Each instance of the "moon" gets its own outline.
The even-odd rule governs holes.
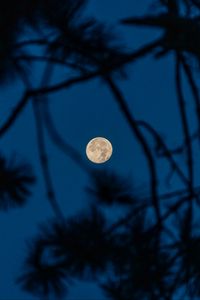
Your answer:
[[[110,141],[103,137],[96,137],[89,141],[89,142],[87,145],[86,150],[86,154],[89,160],[93,162],[94,163],[100,164],[105,162],[109,160],[110,159],[112,155],[113,149],[112,145]]]

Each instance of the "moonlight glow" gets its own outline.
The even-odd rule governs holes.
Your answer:
[[[86,154],[89,160],[93,162],[94,163],[103,163],[109,160],[111,156],[113,151],[112,144],[106,138],[100,137],[95,137],[97,138],[93,138],[87,145],[86,150]]]

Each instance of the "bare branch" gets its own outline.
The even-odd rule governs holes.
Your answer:
[[[151,186],[152,200],[155,210],[158,221],[158,223],[161,219],[160,207],[159,202],[157,191],[157,175],[155,162],[149,146],[144,136],[141,132],[137,125],[137,123],[133,116],[131,114],[125,101],[124,97],[119,89],[112,79],[108,77],[105,77],[105,79],[118,104],[126,119],[131,129],[138,141],[141,146],[147,160],[151,179],[150,178]]]
[[[2,137],[10,128],[13,125],[17,118],[21,113],[25,107],[29,100],[29,93],[30,92],[26,91],[19,102],[18,103],[7,120],[5,122],[0,129],[0,137]]]
[[[176,59],[176,80],[177,96],[179,109],[180,111],[181,121],[184,137],[187,147],[186,146],[187,154],[187,158],[188,176],[190,184],[189,191],[190,189],[191,195],[193,192],[193,180],[194,182],[193,173],[193,155],[192,146],[190,142],[190,137],[189,126],[185,107],[185,103],[182,91],[181,78],[181,68],[180,70],[181,65],[181,61],[179,55],[180,54],[177,54]]]
[[[183,55],[181,54],[179,54],[180,60],[181,62],[186,75],[190,86],[193,94],[194,102],[195,100],[196,111],[198,126],[198,134],[200,134],[200,99],[198,89],[196,85],[195,80],[194,80],[192,72],[189,65],[187,63]]]
[[[68,156],[83,170],[87,172],[87,173],[91,171],[87,164],[85,163],[81,156],[75,148],[74,148],[63,139],[57,129],[53,121],[53,119],[50,113],[47,101],[43,104],[45,105],[44,110],[43,108],[44,114],[45,124],[49,134],[52,140],[55,144],[64,154]]]
[[[53,183],[51,178],[48,160],[46,148],[45,144],[44,127],[40,110],[39,103],[36,102],[37,98],[32,101],[34,114],[35,115],[36,127],[37,134],[38,146],[40,158],[40,160],[45,181],[45,183],[47,191],[47,197],[55,213],[59,220],[64,222],[65,218],[63,215],[62,211],[59,206],[56,197],[53,187]]]
[[[137,121],[137,123],[138,125],[143,127],[148,130],[155,139],[158,144],[159,147],[163,148],[163,150],[165,154],[165,156],[171,165],[173,170],[176,171],[180,178],[186,186],[190,185],[190,183],[187,178],[184,174],[180,168],[177,164],[173,157],[171,152],[163,140],[160,136],[158,132],[152,128],[152,126],[146,122],[144,121]]]

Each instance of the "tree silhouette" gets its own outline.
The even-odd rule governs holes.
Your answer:
[[[34,183],[35,179],[32,173],[31,167],[26,164],[18,164],[14,161],[7,162],[5,158],[2,155],[0,158],[0,206],[1,210],[7,210],[11,208],[24,205],[27,199],[31,192],[29,187]]]
[[[158,0],[156,13],[138,17],[130,16],[118,22],[122,27],[144,26],[162,30],[160,38],[146,44],[137,50],[131,50],[128,44],[125,48],[117,34],[106,25],[93,18],[86,17],[85,10],[87,1],[79,0],[63,0],[59,2],[54,0],[21,1],[9,0],[2,4],[0,15],[0,83],[8,87],[12,85],[13,79],[22,81],[24,88],[23,94],[6,120],[0,126],[0,137],[7,135],[17,119],[21,117],[27,104],[31,102],[36,128],[37,144],[48,200],[56,216],[39,226],[38,234],[28,243],[23,269],[15,282],[25,291],[43,299],[64,299],[72,284],[79,280],[91,279],[100,286],[107,297],[113,300],[159,299],[172,300],[183,299],[183,294],[192,299],[200,298],[200,262],[199,257],[200,245],[199,224],[198,220],[200,188],[198,184],[197,173],[200,133],[200,97],[197,83],[198,77],[200,57],[200,0]],[[139,146],[147,165],[149,176],[145,188],[137,188],[129,177],[118,174],[112,170],[93,170],[84,160],[76,149],[62,138],[48,106],[48,96],[58,91],[65,90],[72,86],[78,87],[79,83],[86,83],[95,78],[99,78],[107,87],[131,131],[132,137]],[[136,114],[129,108],[124,91],[121,86],[121,80],[128,77],[127,66],[151,54],[156,59],[163,59],[172,53],[174,61],[174,74],[178,112],[182,131],[182,143],[171,148],[157,130],[147,120],[139,120]],[[90,183],[85,189],[88,199],[88,208],[67,219],[61,208],[55,191],[49,163],[47,138],[53,142],[57,148],[72,159],[89,177]],[[19,164],[0,155],[0,210],[7,210],[24,205],[31,192],[31,185],[36,181],[32,169],[27,163]],[[175,173],[181,184],[181,189],[162,194],[159,188],[161,178],[158,166],[160,160],[166,161],[171,170],[165,179],[169,182]],[[54,70],[58,65],[62,70],[70,71],[68,77],[59,82],[54,80]],[[38,63],[42,64],[39,86],[35,86],[32,75]],[[195,107],[195,132],[186,106]],[[183,80],[186,80],[191,92],[191,99],[186,103]],[[116,214],[112,214],[116,208]]]
[[[34,241],[33,245],[29,246],[30,256],[25,262],[26,272],[17,279],[17,282],[22,285],[23,289],[37,296],[42,296],[42,297],[53,294],[58,298],[61,298],[65,294],[66,288],[65,281],[66,273],[64,269],[58,266],[53,264],[49,264],[49,262],[45,261],[45,255],[43,255],[44,249],[44,245],[38,241]],[[47,255],[46,260],[49,259]]]

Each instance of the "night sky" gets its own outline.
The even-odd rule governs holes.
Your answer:
[[[51,94],[49,98],[50,108],[53,113],[55,123],[63,138],[78,151],[89,166],[97,170],[105,169],[114,170],[125,176],[131,177],[134,185],[140,189],[144,194],[148,191],[148,170],[140,148],[133,138],[130,129],[112,95],[102,80],[96,79],[89,82],[75,86],[67,90]],[[25,207],[12,210],[7,213],[1,212],[0,217],[0,235],[3,242],[0,247],[0,300],[29,300],[36,299],[22,291],[19,286],[14,283],[21,269],[26,250],[26,241],[37,233],[37,226],[53,216],[52,210],[46,198],[43,178],[39,161],[34,120],[30,103],[12,129],[0,141],[1,150],[7,156],[15,156],[18,161],[25,160],[30,161],[37,176],[37,182],[32,195]],[[152,54],[127,67],[128,79],[118,79],[119,85],[124,94],[131,111],[138,120],[146,120],[163,135],[170,146],[178,144],[181,130],[179,120],[177,116],[176,97],[174,83],[174,70],[173,57],[169,55],[163,59],[155,60]],[[88,174],[62,153],[48,140],[48,152],[54,184],[58,200],[65,216],[71,216],[81,209],[86,207],[89,203],[85,188],[89,183]],[[107,0],[90,0],[86,14],[94,16],[100,20],[105,21],[112,26],[117,24],[116,30],[127,50],[136,49],[160,35],[160,30],[134,29],[120,25],[119,20],[132,15],[138,16],[146,12],[152,12],[148,5],[151,1]],[[87,160],[85,153],[85,147],[89,140],[96,136],[104,136],[112,142],[113,148],[113,155],[108,163],[101,165],[94,165]],[[23,90],[21,81],[17,81],[1,88],[0,105],[0,119],[2,124],[22,94]],[[103,300],[104,298],[99,289],[92,283],[82,282],[73,286],[67,299],[72,300]],[[160,191],[164,192],[180,186],[179,181],[175,179],[172,186],[160,185]],[[161,173],[159,179],[161,183],[168,170],[166,164],[161,161],[159,165]],[[67,74],[57,68],[55,79],[59,81]],[[35,87],[39,80],[35,75]],[[38,73],[43,68],[38,65]]]

